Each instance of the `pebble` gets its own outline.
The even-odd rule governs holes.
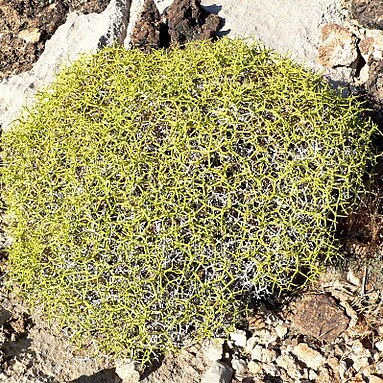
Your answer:
[[[235,374],[237,377],[246,374],[248,370],[248,366],[246,362],[244,360],[235,358],[231,361],[232,368],[235,370]]]
[[[252,336],[256,338],[257,339],[259,344],[268,345],[276,341],[278,337],[277,337],[276,333],[273,334],[272,332],[267,329],[257,329],[259,330],[254,330]]]
[[[288,375],[293,378],[297,378],[297,372],[296,374],[297,366],[297,365],[293,357],[289,354],[285,354],[280,356],[276,359],[276,364],[280,367],[285,370]]]
[[[318,370],[318,368],[322,365],[324,361],[324,357],[317,351],[313,349],[306,344],[304,343],[300,343],[293,349],[293,353],[299,360],[303,362],[310,368],[314,370]]]
[[[123,383],[138,383],[140,379],[140,375],[138,371],[135,368],[134,362],[121,362],[116,365],[115,373],[119,376]]]
[[[247,344],[247,339],[246,332],[242,330],[236,330],[236,331],[230,334],[230,338],[234,344],[238,347],[245,348]]]
[[[265,363],[263,366],[263,371],[267,374],[268,374],[273,377],[278,377],[280,373],[278,367],[274,364],[269,363]]]
[[[201,383],[231,383],[233,374],[233,372],[232,368],[225,363],[224,362],[216,361],[205,373],[202,378]]]
[[[383,341],[380,341],[375,343],[375,347],[378,351],[383,352]]]
[[[276,360],[277,356],[276,352],[274,350],[270,350],[258,345],[256,346],[255,346],[251,353],[251,359],[254,360],[260,361],[264,363],[270,363]]]
[[[202,351],[203,353],[206,357],[208,359],[212,362],[214,362],[221,359],[222,357],[223,349],[223,345],[224,341],[221,339],[211,339],[204,341],[204,342],[202,346]]]
[[[276,336],[277,334],[278,338],[283,339],[288,332],[288,327],[284,325],[277,325],[275,328]]]
[[[365,357],[359,358],[359,357],[354,355],[352,358],[353,362],[353,368],[358,372],[359,372],[368,367],[370,364],[369,358]]]
[[[247,341],[245,349],[245,352],[250,353],[257,344],[258,342],[258,338],[256,337],[250,337]]]
[[[262,363],[258,362],[252,360],[252,361],[249,362],[247,366],[250,373],[254,374],[255,375],[260,374],[262,371]]]
[[[347,373],[348,369],[347,363],[343,360],[342,359],[339,363],[339,375],[342,381],[346,378]]]

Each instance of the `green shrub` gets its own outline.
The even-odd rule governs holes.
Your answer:
[[[337,215],[347,213],[363,188],[362,178],[365,167],[373,158],[370,148],[372,124],[359,118],[360,107],[354,100],[337,97],[321,79],[292,62],[258,46],[223,39],[215,44],[206,42],[192,43],[183,50],[155,51],[149,54],[120,48],[107,48],[92,56],[85,56],[62,72],[53,86],[39,95],[37,105],[3,138],[5,167],[3,177],[13,240],[9,253],[10,276],[33,305],[42,305],[49,316],[58,320],[74,340],[84,343],[93,341],[107,353],[143,361],[188,342],[215,335],[228,328],[239,318],[250,299],[295,288],[298,282],[311,281],[319,273],[322,262],[338,255],[334,234]]]

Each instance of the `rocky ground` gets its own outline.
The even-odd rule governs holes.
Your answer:
[[[159,382],[168,383],[201,382],[205,383],[254,382],[383,382],[383,254],[381,246],[383,221],[382,203],[379,196],[361,204],[360,211],[342,223],[339,234],[344,243],[344,261],[326,271],[322,278],[299,295],[258,304],[245,327],[233,332],[230,340],[217,339],[187,348],[178,355],[170,355],[142,372],[132,364],[122,360],[116,365],[103,356],[91,357],[73,349],[66,337],[36,313],[32,315],[7,284],[4,252],[0,259],[3,271],[0,290],[0,382],[24,383],[110,383]],[[216,34],[261,39],[265,44],[283,52],[289,52],[295,59],[316,70],[321,70],[334,86],[345,86],[344,92],[362,92],[370,102],[376,119],[381,115],[383,95],[383,2],[379,0],[323,0],[310,4],[303,0],[280,0],[277,5],[265,0],[219,1],[203,1],[203,9],[196,0],[125,1],[41,0],[0,0],[0,96],[0,122],[4,130],[20,111],[20,104],[33,95],[36,89],[50,81],[63,58],[88,49],[96,49],[114,39],[127,46],[135,45],[141,48],[163,46],[196,38],[213,38]],[[7,239],[2,235],[1,246],[7,246]],[[73,11],[83,12],[88,15],[68,13]]]

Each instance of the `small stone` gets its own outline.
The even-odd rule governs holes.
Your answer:
[[[224,362],[216,361],[205,373],[202,378],[201,383],[231,383],[233,372],[232,368],[225,363]]]
[[[248,366],[248,368],[249,372],[256,375],[261,373],[262,371],[262,363],[258,362],[252,360],[252,361],[249,362],[247,366]]]
[[[135,369],[135,365],[134,362],[124,362],[117,364],[117,365],[115,370],[117,375],[120,377],[123,383],[138,383],[140,379],[140,375],[138,371]]]
[[[247,339],[246,332],[242,330],[236,330],[236,331],[230,334],[230,338],[234,343],[237,347],[245,348],[247,344]]]
[[[23,31],[19,32],[18,37],[28,43],[35,43],[39,42],[41,35],[41,33],[39,29],[37,28],[32,29],[22,30]]]
[[[260,361],[264,363],[270,363],[276,360],[277,356],[276,352],[274,350],[270,350],[263,347],[259,345],[255,346],[251,353],[251,357],[253,361],[254,360]]]
[[[338,372],[341,379],[343,381],[346,377],[348,369],[347,363],[343,360],[342,359],[339,363],[339,370]]]
[[[268,345],[276,341],[277,339],[277,337],[276,333],[272,333],[272,332],[266,329],[257,329],[252,332],[252,337],[254,337],[257,339],[258,343],[264,345]]]
[[[314,370],[310,369],[308,371],[308,379],[311,381],[316,381],[316,380],[318,376],[318,375]]]
[[[383,352],[383,341],[377,341],[379,342],[375,342],[375,347],[378,351]]]
[[[288,327],[284,325],[278,325],[275,327],[275,331],[278,337],[278,338],[283,339],[288,332]]]
[[[161,30],[161,19],[160,14],[153,0],[145,0],[142,7],[141,13],[138,19],[135,24],[131,37],[131,42],[132,46],[143,49],[148,47],[159,48],[163,47],[166,42],[162,41]]]
[[[332,342],[347,329],[350,320],[343,310],[338,306],[333,298],[324,294],[305,294],[301,301],[296,304],[290,317],[292,324],[304,335],[312,336],[320,340],[328,342]]]
[[[379,362],[381,363],[376,363],[375,366],[375,372],[380,375],[383,375],[383,362]]]
[[[221,359],[222,357],[223,349],[223,345],[224,341],[221,339],[211,339],[203,342],[202,347],[202,351],[206,358],[210,360],[212,362],[214,362]]]
[[[273,364],[269,363],[265,363],[264,365],[263,363],[263,370],[264,372],[272,377],[278,377],[280,374],[278,367]]]
[[[361,372],[363,369],[367,368],[370,364],[369,358],[365,357],[361,357],[361,358],[354,356],[353,358],[352,356],[353,363],[353,367],[356,371],[357,372]]]
[[[294,347],[293,354],[296,355],[299,360],[303,362],[310,368],[314,370],[318,370],[318,368],[322,365],[324,361],[324,357],[317,351],[313,349],[306,344],[305,343],[301,343]]]
[[[235,371],[236,378],[244,375],[248,371],[248,367],[245,361],[241,359],[233,359],[231,362],[232,367]]]
[[[335,375],[334,371],[331,368],[325,367],[324,366],[320,368],[317,375],[317,379],[314,381],[317,383],[339,383],[340,381]]]
[[[297,368],[297,364],[294,359],[290,354],[286,354],[279,356],[276,360],[276,364],[280,367],[285,370],[288,375],[289,376],[294,379],[298,377]]]
[[[360,358],[362,357],[367,358],[371,357],[371,351],[366,348],[363,345],[360,340],[357,340],[353,342],[351,346],[351,351],[352,349],[353,354]],[[353,359],[352,357],[351,359]]]
[[[318,49],[318,59],[320,64],[326,67],[334,68],[340,66],[352,67],[358,58],[357,41],[356,36],[346,28],[337,24],[332,23],[323,25],[321,32],[321,44]]]
[[[247,341],[246,343],[245,352],[250,353],[253,349],[258,343],[258,338],[256,337],[250,337]]]

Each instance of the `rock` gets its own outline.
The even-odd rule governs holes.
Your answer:
[[[41,33],[39,29],[37,28],[32,28],[34,29],[26,30],[22,30],[22,31],[18,33],[18,37],[28,43],[35,43],[39,42],[41,35]]]
[[[304,363],[310,368],[316,371],[317,371],[324,361],[325,360],[323,356],[317,351],[308,346],[306,343],[300,343],[293,349],[293,353],[298,359]]]
[[[164,26],[161,22],[161,16],[153,0],[145,0],[139,17],[135,24],[131,38],[131,46],[143,49],[148,47],[153,48],[161,48],[169,45],[168,37],[166,37],[166,41],[163,41],[165,32]]]
[[[343,360],[342,359],[339,363],[338,373],[342,381],[345,379],[348,371],[348,367],[346,362]]]
[[[368,63],[369,65],[369,74],[368,79],[365,85],[366,90],[368,93],[378,105],[383,104],[383,60],[373,60]]]
[[[253,349],[251,353],[251,359],[253,360],[260,361],[264,363],[270,363],[276,360],[277,356],[276,352],[274,350],[270,350],[259,345],[258,345],[253,348]]]
[[[367,28],[376,29],[383,29],[383,2],[380,0],[352,0],[350,6],[351,13],[352,17],[356,19],[361,25]]]
[[[262,363],[258,362],[252,360],[252,361],[249,362],[247,366],[250,373],[254,374],[255,375],[260,374],[262,371]]]
[[[267,364],[263,364],[263,371],[270,376],[270,380],[272,377],[279,377],[280,373],[280,372],[277,366],[274,365],[276,364],[265,363]]]
[[[223,345],[224,341],[221,339],[209,339],[211,340],[206,340],[202,345],[202,351],[205,357],[212,362],[214,362],[221,359],[222,357],[223,349]]]
[[[62,66],[73,60],[80,54],[87,51],[95,51],[102,46],[114,43],[121,43],[125,40],[130,6],[130,1],[122,0],[112,0],[105,11],[99,14],[92,13],[87,15],[75,13],[68,14],[67,21],[59,27],[51,39],[47,42],[43,53],[30,71],[4,79],[0,84],[0,125],[5,129],[9,129],[9,124],[18,117],[23,106],[26,102],[30,105],[37,90],[49,84]]]
[[[221,18],[217,15],[211,14],[203,8],[201,6],[200,0],[176,0],[164,9],[161,16],[154,0],[144,0],[142,5],[134,7],[139,14],[137,18],[133,16],[131,22],[135,23],[129,41],[129,45],[141,48],[153,47],[156,48],[166,48],[173,44],[184,44],[189,41],[214,38],[221,25]],[[123,42],[127,46],[128,42]]]
[[[121,378],[122,382],[123,383],[138,383],[140,379],[140,375],[138,371],[135,368],[135,366],[133,362],[126,362],[122,363],[118,363],[115,370],[117,375]]]
[[[320,64],[326,67],[335,68],[339,66],[353,67],[356,66],[358,60],[357,41],[357,37],[350,31],[346,28],[334,23],[323,25],[321,29],[321,43],[318,49],[318,60]]]
[[[246,362],[245,361],[241,359],[233,358],[233,359],[231,362],[232,367],[235,371],[236,378],[241,377],[248,371],[248,367]]]
[[[168,27],[168,31],[171,43],[176,43],[183,44],[189,41],[212,38],[220,28],[222,18],[214,14],[211,14],[201,7],[201,3],[200,0],[174,0],[173,4],[165,10],[163,17],[166,21]]]
[[[256,337],[250,337],[247,341],[246,343],[245,352],[250,353],[258,343],[258,338]]]
[[[361,40],[358,45],[361,54],[367,63],[371,58],[374,60],[378,60],[383,59],[383,31],[377,30],[366,30],[365,35]]]
[[[316,294],[306,294],[303,298],[293,309],[292,315],[290,315],[290,319],[293,325],[304,335],[312,336],[320,340],[328,342],[332,342],[347,329],[349,323],[349,319],[341,308],[336,303],[334,299],[324,294],[314,295]]]
[[[280,324],[275,327],[276,336],[277,334],[278,338],[283,339],[288,332],[288,327]]]
[[[277,338],[277,334],[273,331],[272,333],[270,330],[266,329],[254,329],[252,332],[252,338],[256,339],[258,344],[267,345],[268,345],[276,341],[278,337]]]
[[[375,347],[378,351],[383,352],[383,341],[377,341],[379,342],[375,342]]]
[[[337,378],[333,370],[328,367],[327,367],[324,366],[319,369],[317,379],[314,381],[317,383],[339,383],[342,381],[338,378]]]
[[[366,368],[370,366],[370,362],[369,358],[365,357],[360,357],[362,358],[355,356],[352,357],[353,363],[353,368],[357,371],[355,372],[360,372]]]
[[[310,369],[308,372],[308,380],[311,381],[316,381],[318,376],[318,374],[314,371]]]
[[[242,330],[236,330],[236,331],[230,334],[230,338],[237,347],[246,348],[247,343],[247,339],[246,332]]]
[[[233,375],[233,371],[231,367],[226,364],[227,363],[217,361],[209,368],[203,376],[202,379],[201,383],[231,383],[231,380]]]
[[[276,363],[277,365],[285,370],[288,376],[292,378],[297,378],[297,365],[293,357],[289,354],[283,354],[276,359]]]

